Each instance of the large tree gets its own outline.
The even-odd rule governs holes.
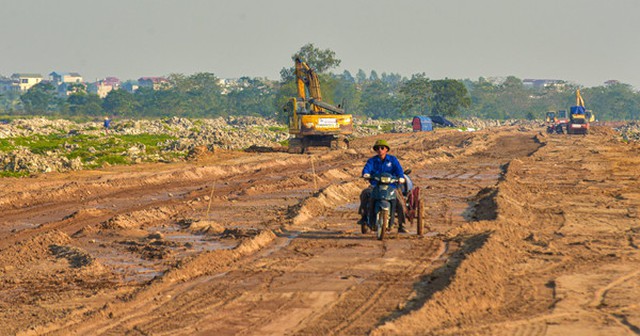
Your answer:
[[[445,116],[458,116],[462,108],[470,106],[471,101],[466,88],[463,83],[457,80],[445,79],[443,80],[436,80],[431,82],[433,96],[431,100],[431,109],[433,114]]]
[[[325,49],[323,50],[316,47],[311,43],[308,43],[300,48],[300,50],[294,53],[291,57],[291,67],[282,68],[280,72],[282,81],[285,82],[295,79],[294,74],[295,70],[293,61],[297,58],[299,58],[303,61],[318,74],[323,74],[328,73],[328,71],[340,65],[341,61],[335,57],[335,52],[329,49]]]
[[[245,115],[262,116],[268,118],[277,118],[277,112],[274,103],[275,95],[272,83],[264,79],[245,77],[241,77],[238,81],[237,87],[232,87],[226,95],[226,101],[227,105],[226,110],[228,114],[235,115]]]
[[[400,107],[401,103],[399,98],[391,88],[389,85],[380,80],[368,82],[362,89],[361,104],[362,113],[366,116],[376,119],[388,119],[397,118],[400,114]]]
[[[57,94],[55,86],[48,82],[41,82],[31,87],[25,94],[23,94],[20,98],[23,104],[25,111],[29,113],[47,113],[56,110],[60,101],[56,94]]]
[[[120,89],[116,90],[113,90],[109,92],[102,102],[102,106],[104,111],[112,115],[123,116],[130,117],[135,114],[136,109],[139,107],[133,94],[125,90]]]
[[[431,100],[432,90],[431,83],[424,73],[412,75],[412,78],[402,84],[399,90],[401,103],[401,108],[400,110],[403,115],[416,114],[422,115],[428,113],[429,100]]]
[[[70,111],[72,115],[81,116],[86,115],[97,116],[102,114],[102,101],[99,96],[95,94],[91,94],[83,91],[79,91],[71,94],[67,99],[67,103]]]

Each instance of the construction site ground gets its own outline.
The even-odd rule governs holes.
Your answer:
[[[142,164],[68,173],[51,173],[29,178],[2,178],[0,187],[0,335],[538,335],[640,335],[640,222],[637,215],[640,202],[640,145],[621,142],[613,129],[595,126],[588,135],[547,135],[543,128],[504,127],[472,132],[452,130],[398,134],[355,139],[350,149],[331,151],[318,148],[303,156],[272,151],[256,153],[215,150],[189,162]],[[359,193],[368,183],[359,177],[366,159],[374,154],[370,146],[378,139],[384,137],[422,192],[425,211],[426,235],[417,236],[415,224],[406,235],[394,231],[382,242],[372,233],[362,234],[357,224]]]

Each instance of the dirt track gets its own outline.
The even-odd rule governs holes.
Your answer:
[[[297,334],[306,335],[408,334],[423,335],[640,335],[639,204],[639,146],[619,142],[611,129],[595,127],[588,136],[545,135],[541,129],[504,128],[477,132],[438,131],[434,133],[390,134],[386,137],[405,168],[411,168],[414,181],[426,192],[426,221],[431,231],[425,236],[393,233],[385,242],[376,241],[372,234],[363,235],[355,224],[358,193],[366,184],[358,176],[375,138],[357,139],[350,150],[330,152],[318,150],[311,154],[217,152],[190,163],[141,165],[19,179],[0,179],[0,334],[41,335],[267,335]]]

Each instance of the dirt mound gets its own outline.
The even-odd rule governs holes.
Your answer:
[[[105,229],[115,230],[124,229],[133,229],[142,227],[150,224],[168,220],[174,213],[173,209],[166,207],[157,207],[149,210],[146,209],[118,215],[102,223],[102,228]]]
[[[196,277],[217,272],[221,268],[226,266],[244,256],[260,249],[272,242],[276,236],[271,230],[260,231],[255,235],[249,238],[243,239],[239,245],[231,250],[219,250],[203,253],[179,263],[176,268],[172,270],[161,279],[170,282],[183,281]]]
[[[329,209],[332,209],[341,205],[348,203],[360,194],[363,188],[366,187],[366,181],[362,180],[355,180],[357,181],[347,182],[336,185],[332,185],[322,190],[308,198],[296,206],[290,209],[289,214],[293,225],[304,225],[309,219],[320,216]]]
[[[589,130],[589,134],[599,136],[607,136],[613,138],[618,138],[620,137],[620,133],[614,130],[613,128],[605,126],[599,126],[595,125],[597,126],[592,126]]]
[[[50,252],[50,247],[56,245],[64,245],[68,244],[73,240],[66,234],[58,230],[54,230],[49,232],[43,233],[36,236],[25,241],[21,241],[5,250],[0,252],[0,265],[20,268],[27,267],[47,258]]]
[[[223,233],[225,230],[224,226],[214,221],[209,219],[205,220],[195,219],[183,219],[178,221],[178,224],[188,231],[193,233],[200,234],[215,235]]]

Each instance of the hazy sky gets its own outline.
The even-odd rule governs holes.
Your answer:
[[[458,79],[513,75],[520,78],[563,79],[587,86],[596,86],[611,78],[640,87],[640,0],[389,0],[323,0],[319,1],[265,0],[107,0],[0,0],[0,75],[8,76],[18,72],[40,73],[46,77],[51,72],[79,72],[88,82],[112,75],[123,80],[180,73],[210,72],[223,79],[245,76],[278,79],[281,68],[292,66],[291,55],[309,42],[322,49],[332,49],[342,63],[336,74],[348,69],[354,75],[358,70],[397,73],[407,77],[423,72],[431,79],[451,78]]]

